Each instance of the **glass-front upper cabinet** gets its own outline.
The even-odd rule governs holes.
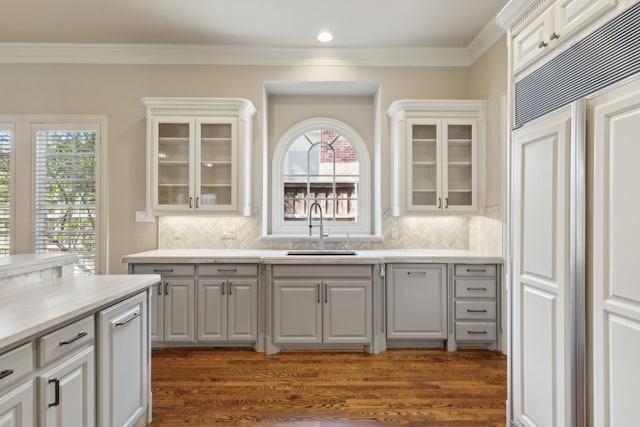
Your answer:
[[[482,197],[479,186],[482,171],[479,156],[483,142],[484,111],[486,107],[486,101],[407,100],[394,102],[388,112],[390,118],[392,157],[392,214],[396,216],[404,214],[415,214],[435,212],[475,212],[479,210]]]
[[[255,109],[249,101],[233,99],[185,98],[143,98],[148,110],[148,179],[147,212],[156,215],[173,215],[197,213],[214,214],[218,213],[250,215],[250,170],[251,122]]]

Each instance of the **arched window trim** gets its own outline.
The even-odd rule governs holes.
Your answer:
[[[284,222],[284,182],[283,173],[285,157],[290,147],[300,136],[313,130],[324,129],[332,131],[342,135],[349,141],[358,155],[359,165],[360,189],[361,193],[359,211],[359,217],[357,221],[343,224],[331,224],[329,232],[331,236],[340,235],[344,236],[348,232],[351,236],[364,235],[371,235],[372,189],[371,166],[369,151],[362,137],[349,125],[341,121],[329,118],[313,118],[305,120],[294,125],[283,134],[275,148],[272,163],[271,234],[275,236],[280,235],[289,235],[303,237],[308,235],[308,222],[300,222],[293,224]],[[315,237],[318,230],[314,230]]]

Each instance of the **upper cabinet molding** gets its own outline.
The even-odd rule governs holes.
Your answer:
[[[208,110],[217,115],[224,115],[226,110],[231,114],[236,115],[245,119],[251,119],[256,113],[256,108],[249,100],[240,98],[191,98],[169,97],[165,98],[159,97],[147,97],[140,99],[147,109],[147,115],[158,114],[193,115],[194,112],[188,110],[197,110],[198,115],[206,114]]]
[[[538,13],[542,10],[547,3],[552,3],[554,0],[510,0],[498,14],[495,19],[497,25],[505,31],[507,31],[517,23],[533,18]]]

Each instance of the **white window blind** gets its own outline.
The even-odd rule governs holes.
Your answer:
[[[11,153],[13,134],[10,130],[4,129],[0,129],[0,256],[5,256],[10,255],[11,249],[11,158]]]
[[[56,129],[52,130],[35,130],[35,250],[40,253],[73,252],[78,255],[79,261],[75,268],[75,275],[90,275],[96,273],[96,159],[99,133],[95,130],[73,130]]]

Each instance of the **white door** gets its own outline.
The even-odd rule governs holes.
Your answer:
[[[593,337],[592,342],[593,366],[593,426],[612,427],[638,425],[640,386],[640,367],[638,360],[640,353],[640,275],[637,270],[639,261],[640,224],[638,220],[640,209],[640,174],[637,169],[640,156],[640,83],[622,88],[593,100],[594,109],[589,111],[594,123],[593,148],[593,210],[592,237]]]
[[[512,329],[510,364],[512,387],[512,419],[517,425],[528,426],[560,427],[574,425],[573,407],[576,395],[574,391],[574,358],[573,345],[575,326],[573,309],[576,305],[572,269],[573,258],[570,241],[574,238],[573,221],[578,215],[573,211],[571,198],[577,196],[572,189],[572,156],[582,144],[573,135],[583,135],[580,126],[584,127],[583,103],[575,103],[534,121],[515,131],[513,136],[512,255]]]

